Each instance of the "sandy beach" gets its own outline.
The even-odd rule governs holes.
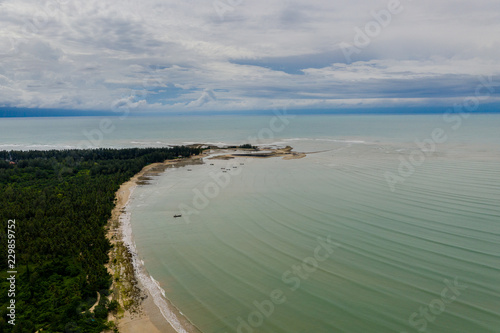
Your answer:
[[[125,333],[138,333],[142,332],[161,333],[185,332],[194,333],[200,332],[194,327],[171,305],[170,307],[177,320],[182,323],[183,329],[177,330],[165,319],[150,293],[137,277],[137,273],[134,269],[132,262],[132,255],[124,242],[121,218],[126,212],[126,207],[134,188],[146,183],[151,176],[157,175],[169,167],[177,165],[194,163],[206,155],[198,155],[189,159],[169,160],[162,163],[154,163],[145,167],[128,181],[122,184],[116,194],[116,204],[109,222],[107,236],[113,246],[110,252],[110,262],[107,266],[108,270],[113,277],[112,293],[109,300],[114,299],[120,303],[122,310],[108,318],[115,322],[120,332]]]
[[[239,157],[252,158],[264,158],[281,157],[285,160],[298,159],[306,157],[305,153],[291,151],[294,149],[290,146],[286,146],[285,148],[272,148],[255,150],[253,149],[232,149],[232,151],[236,151],[238,153],[231,153],[223,155],[218,155],[210,158],[212,159],[227,160]],[[224,151],[226,152],[230,149],[224,149],[220,151]]]
[[[108,320],[114,321],[120,332],[125,333],[140,333],[144,332],[159,333],[202,333],[197,329],[167,300],[161,300],[161,304],[154,303],[159,301],[158,297],[151,296],[150,289],[142,283],[141,278],[150,283],[151,279],[143,267],[138,268],[137,262],[134,266],[134,249],[131,243],[131,232],[124,222],[128,219],[126,208],[132,193],[135,187],[147,184],[151,178],[160,174],[170,167],[201,163],[201,159],[209,154],[201,154],[190,158],[171,160],[167,160],[162,163],[154,163],[145,167],[128,181],[122,184],[116,193],[116,204],[108,224],[107,236],[113,246],[110,252],[110,261],[106,268],[113,277],[112,293],[109,297],[110,300],[116,300],[120,303],[121,309],[118,313],[109,316]],[[286,159],[303,158],[305,154],[292,152],[292,146],[281,149],[273,149],[268,157],[282,157]],[[217,158],[254,157],[234,154],[218,156]],[[164,317],[166,305],[168,312]],[[164,309],[163,315],[160,308]],[[154,292],[158,293],[157,287]]]

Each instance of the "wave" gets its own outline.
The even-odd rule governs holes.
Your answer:
[[[156,146],[169,147],[173,145],[171,144],[166,142],[156,141],[130,141],[130,144],[134,145],[149,146]]]
[[[7,150],[49,150],[56,149],[60,150],[67,149],[76,149],[77,147],[76,145],[46,144],[0,144],[0,149]]]
[[[179,333],[188,333],[188,331],[184,328],[174,312],[173,307],[166,298],[165,290],[160,285],[147,271],[144,265],[144,262],[138,258],[135,242],[133,240],[130,207],[131,198],[136,186],[133,186],[130,190],[130,196],[124,208],[124,212],[120,215],[120,226],[122,233],[122,239],[125,245],[131,254],[133,267],[137,278],[142,285],[151,295],[155,304],[159,309],[162,315],[173,328]]]
[[[286,142],[293,141],[320,141],[327,142],[346,143],[367,144],[371,143],[364,140],[358,139],[338,139],[318,138],[289,138],[287,139],[283,139],[283,141],[288,141]]]

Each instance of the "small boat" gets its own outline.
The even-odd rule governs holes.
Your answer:
[[[212,162],[210,165],[214,165]]]
[[[177,218],[183,216],[180,214],[176,214],[178,215],[174,215],[174,218]]]

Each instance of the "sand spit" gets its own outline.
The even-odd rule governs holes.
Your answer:
[[[285,148],[281,148],[277,149],[273,148],[266,148],[254,150],[255,149],[248,149],[248,152],[242,153],[233,153],[224,155],[220,155],[209,158],[214,159],[227,160],[232,159],[237,157],[260,158],[282,157],[286,160],[295,159],[299,159],[304,157],[307,155],[304,153],[294,152],[292,151],[293,147],[287,146]],[[239,152],[243,149],[238,149]]]
[[[149,184],[149,181],[169,168],[203,163],[202,159],[208,156],[208,151],[212,154],[219,151],[224,153],[230,150],[213,147],[201,146],[195,148],[208,148],[206,153],[189,158],[172,160],[151,164],[145,167],[128,181],[122,184],[116,193],[116,204],[108,224],[107,236],[113,246],[110,252],[110,261],[107,268],[113,278],[112,292],[108,299],[118,301],[122,307],[119,311],[108,318],[115,322],[120,332],[125,333],[140,333],[144,332],[159,333],[202,333],[191,324],[165,297],[163,289],[146,271],[142,262],[138,259],[132,235],[128,205],[132,193],[137,186]],[[210,158],[227,160],[237,157],[263,158],[278,157],[289,160],[306,157],[305,153],[292,152],[292,147],[288,146],[280,149],[271,148],[253,149],[231,149],[234,153],[215,156]]]

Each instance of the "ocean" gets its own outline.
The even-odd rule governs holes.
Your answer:
[[[218,145],[250,143],[266,147],[292,146],[294,151],[308,153],[305,158],[286,160],[279,158],[240,158],[225,160],[204,158],[203,163],[169,169],[134,191],[127,209],[128,222],[140,263],[155,282],[154,298],[166,298],[204,333],[394,332],[497,332],[500,325],[500,147],[500,114],[402,115],[277,115],[266,116],[193,116],[102,118],[97,117],[0,119],[0,149],[61,149],[77,147],[139,147],[199,143]]]

